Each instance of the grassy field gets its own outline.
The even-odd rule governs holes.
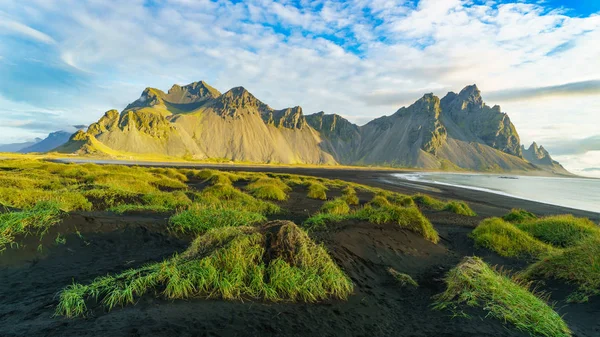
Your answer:
[[[353,293],[354,284],[323,247],[308,236],[314,232],[334,230],[338,224],[361,223],[394,225],[417,234],[437,245],[441,238],[425,214],[447,212],[470,218],[477,215],[465,202],[451,200],[440,200],[424,194],[406,195],[350,182],[291,174],[164,168],[85,164],[64,164],[20,157],[18,159],[0,160],[0,250],[20,249],[24,237],[33,235],[41,237],[73,212],[109,212],[114,214],[157,213],[169,219],[165,229],[170,234],[190,241],[187,250],[163,260],[113,274],[100,276],[88,283],[72,283],[60,292],[56,315],[68,317],[86,316],[92,307],[100,305],[108,309],[134,304],[142,295],[153,294],[170,300],[196,297],[232,300],[291,301],[314,302],[336,299],[344,300]],[[491,250],[503,256],[529,260],[532,264],[512,278],[495,270],[476,258],[467,259],[448,274],[446,280],[447,290],[437,297],[436,309],[452,309],[456,315],[464,305],[485,308],[494,316],[536,336],[569,336],[569,330],[554,310],[526,286],[532,280],[557,279],[577,287],[570,299],[580,302],[600,293],[600,232],[594,222],[566,215],[540,218],[526,211],[515,209],[502,218],[484,219],[470,235],[476,246]],[[319,205],[299,226],[289,221],[268,221],[286,217],[289,203],[298,201],[299,194]],[[388,272],[401,289],[418,288],[418,283],[409,275],[387,267]],[[63,244],[67,233],[59,233],[56,242]]]

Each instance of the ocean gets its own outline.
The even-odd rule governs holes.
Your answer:
[[[420,173],[393,174],[396,178],[405,180],[425,182],[442,185],[446,185],[489,192],[534,201],[600,213],[600,179],[544,177],[510,175],[466,173],[443,173],[424,172]]]

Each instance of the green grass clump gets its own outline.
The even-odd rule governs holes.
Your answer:
[[[91,210],[92,204],[79,192],[64,189],[62,190],[25,189],[11,188],[0,188],[0,203],[11,207],[23,209],[32,207],[41,201],[46,201],[58,204],[61,210],[65,211],[84,210]]]
[[[578,218],[571,215],[556,215],[532,220],[528,220],[516,225],[517,227],[542,241],[557,247],[570,247],[588,238],[593,237],[600,238],[600,228],[593,222],[586,218]]]
[[[345,215],[349,213],[350,213],[350,208],[346,201],[342,198],[336,198],[336,199],[329,201],[325,202],[321,208],[321,213],[340,215]]]
[[[206,207],[219,208],[225,208],[239,210],[243,210],[260,213],[265,215],[278,213],[282,210],[280,207],[272,203],[257,199],[250,195],[245,193],[238,189],[230,185],[217,184],[204,189],[201,193],[198,194],[194,201],[196,203]]]
[[[437,211],[443,210],[446,205],[444,202],[427,195],[421,194],[417,194],[412,197],[415,203],[420,206],[428,208],[434,210],[439,210]]]
[[[477,215],[465,202],[459,201],[449,201],[444,208],[444,210],[460,215],[469,216],[477,216]]]
[[[377,207],[387,207],[391,206],[391,204],[385,196],[381,195],[377,195],[368,203],[372,206]]]
[[[359,198],[358,198],[356,190],[351,186],[346,186],[342,191],[342,197],[347,204],[350,205],[359,205]]]
[[[328,225],[335,223],[341,222],[345,220],[351,219],[351,216],[347,215],[340,215],[325,213],[318,213],[308,218],[308,219],[302,223],[303,226],[310,230],[323,230],[327,229]]]
[[[182,211],[172,216],[169,220],[169,228],[178,232],[198,234],[214,228],[228,227],[249,226],[261,223],[266,221],[265,216],[259,213],[225,208],[205,208],[200,206],[196,206],[184,211]]]
[[[147,212],[160,213],[164,213],[172,211],[172,209],[159,205],[150,205],[128,204],[122,204],[111,208],[108,210],[118,214],[122,214],[130,212]]]
[[[574,246],[553,254],[549,254],[527,268],[523,275],[527,278],[551,278],[561,280],[574,285],[578,286],[578,291],[571,295],[569,299],[575,302],[583,302],[587,301],[589,296],[596,295],[600,295],[600,239],[594,237],[589,238]]]
[[[53,202],[40,202],[33,207],[29,209],[14,212],[0,213],[0,252],[5,250],[7,246],[16,244],[15,239],[16,235],[26,235],[30,234],[42,236],[53,226],[60,222],[60,205]]]
[[[76,284],[70,285],[60,292],[56,314],[68,317],[84,316],[88,311],[86,300],[94,299],[108,309],[135,303],[136,299],[151,291],[171,300],[195,297],[220,298],[228,300],[253,298],[274,301],[292,301],[315,302],[332,298],[346,299],[353,290],[351,281],[334,262],[323,247],[314,243],[307,235],[294,224],[286,221],[270,223],[266,228],[246,227],[226,227],[213,229],[195,239],[186,251],[162,262],[147,265],[137,269],[131,269],[116,275],[100,277],[88,285]]]
[[[133,192],[118,189],[109,187],[97,187],[81,192],[93,205],[93,209],[99,210],[116,207],[122,205],[135,203],[140,198],[138,194]]]
[[[444,292],[436,297],[435,308],[439,310],[444,309],[449,309],[455,312],[461,312],[460,308],[463,306],[483,308],[487,315],[509,323],[519,330],[526,332],[534,336],[561,337],[571,336],[571,332],[566,324],[559,315],[542,299],[533,294],[526,285],[515,281],[491,268],[478,257],[466,257],[460,264],[449,272],[445,280],[447,288]]]
[[[318,182],[311,182],[308,187],[308,197],[313,199],[326,200],[327,198],[326,192],[328,189],[326,186]]]
[[[535,258],[546,255],[555,251],[555,248],[536,239],[527,233],[521,230],[512,224],[505,221],[499,218],[490,218],[482,221],[472,232],[470,236],[475,242],[477,246],[486,248],[506,257],[514,257]]]
[[[404,287],[410,286],[415,288],[419,286],[417,282],[409,275],[404,273],[401,273],[390,267],[389,269],[388,267],[388,272],[392,275],[401,286]]]
[[[393,206],[381,207],[377,208],[369,206],[366,206],[359,210],[353,216],[358,219],[378,224],[385,223],[395,223],[402,227],[420,234],[427,239],[435,243],[439,242],[439,235],[429,220],[415,207],[410,207],[406,208],[392,205]]]
[[[536,219],[537,217],[536,215],[525,210],[521,209],[512,209],[512,210],[501,218],[504,220],[513,223],[521,223],[525,221]]]
[[[287,200],[288,197],[287,192],[292,189],[287,185],[278,179],[270,178],[263,178],[249,184],[247,188],[254,197],[261,199],[282,201]]]

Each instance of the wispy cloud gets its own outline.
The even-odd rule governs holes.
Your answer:
[[[586,81],[570,83],[560,85],[532,88],[518,88],[502,90],[488,93],[487,96],[489,99],[501,101],[513,101],[537,99],[552,96],[585,96],[600,95],[600,80],[593,80],[591,81]]]
[[[36,41],[48,44],[55,44],[56,42],[53,38],[46,34],[40,31],[21,23],[0,15],[0,35],[3,31],[6,34],[16,34]]]

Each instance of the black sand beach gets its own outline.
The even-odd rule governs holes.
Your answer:
[[[420,183],[404,183],[389,177],[390,171],[277,167],[219,166],[228,170],[292,173],[352,181],[408,194],[425,193],[441,198],[467,201],[479,217],[466,217],[443,211],[424,211],[441,236],[441,242],[436,245],[413,233],[392,225],[375,225],[358,221],[347,221],[326,232],[311,233],[312,237],[326,246],[335,260],[353,280],[356,292],[346,301],[334,301],[318,304],[293,303],[233,302],[200,299],[167,301],[148,294],[135,305],[106,312],[99,308],[89,317],[82,319],[68,319],[53,316],[57,292],[74,281],[87,282],[96,277],[161,260],[185,249],[189,238],[171,236],[165,230],[169,214],[152,214],[118,215],[108,212],[73,212],[54,231],[76,228],[81,235],[69,234],[65,245],[51,247],[39,255],[34,248],[5,252],[0,258],[0,335],[5,336],[375,336],[525,336],[493,319],[483,319],[485,312],[473,311],[470,319],[450,317],[448,313],[431,310],[432,297],[444,290],[443,276],[465,256],[476,255],[493,265],[503,265],[505,269],[518,270],[524,266],[523,262],[498,256],[490,251],[476,248],[467,234],[485,217],[504,215],[512,208],[523,208],[540,215],[569,213],[599,222],[599,214],[516,199],[484,192]],[[600,336],[600,302],[596,296],[583,304],[567,304],[564,299],[572,288],[563,284],[545,284],[543,290],[552,292],[556,307],[576,336],[587,337]],[[300,223],[320,208],[323,202],[305,198],[306,192],[303,187],[292,190],[289,200],[281,205],[290,211],[284,217]],[[420,285],[415,289],[399,288],[387,271],[389,266],[412,276]],[[368,202],[373,195],[359,193],[360,203]],[[332,191],[330,197],[334,197],[340,191]]]

